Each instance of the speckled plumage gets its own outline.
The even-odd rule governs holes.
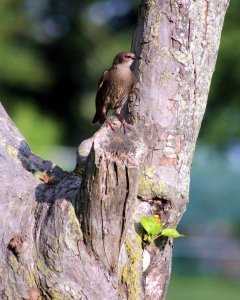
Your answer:
[[[130,68],[133,62],[136,57],[134,53],[128,52],[121,52],[114,58],[113,62],[112,67],[104,72],[101,77],[99,81],[98,86],[96,97],[96,112],[94,117],[92,121],[92,124],[98,123],[103,124],[106,118],[108,111],[112,109],[115,110],[120,109],[128,98],[130,94],[134,92],[136,84],[136,78],[134,74]]]

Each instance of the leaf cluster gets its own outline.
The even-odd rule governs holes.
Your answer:
[[[159,216],[158,215],[154,215],[150,217],[142,216],[141,220],[141,224],[145,231],[145,233],[143,239],[146,242],[150,244],[151,243],[156,239],[161,236],[169,237],[174,238],[182,237],[185,235],[180,234],[176,229],[172,228],[163,228],[162,221],[161,221]]]

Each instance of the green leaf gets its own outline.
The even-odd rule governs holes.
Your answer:
[[[153,238],[151,235],[148,235],[147,240],[150,245],[154,240],[154,236]]]
[[[166,228],[165,230],[164,228],[161,234],[161,235],[174,238],[182,237],[185,236],[181,234],[175,229]]]
[[[149,235],[156,236],[162,231],[162,223],[158,215],[153,215],[153,216],[149,218],[144,216],[141,219],[141,223],[143,227]]]

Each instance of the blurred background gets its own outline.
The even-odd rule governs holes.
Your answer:
[[[72,170],[75,165],[75,149],[83,139],[90,137],[98,127],[89,125],[95,111],[94,102],[97,83],[101,72],[108,67],[116,53],[131,48],[131,41],[137,18],[138,0],[1,0],[0,5],[0,100],[37,155],[55,162],[66,170]],[[200,135],[194,160],[191,181],[190,203],[179,226],[179,231],[187,236],[175,241],[172,277],[167,300],[205,300],[240,299],[240,141],[240,0],[231,0],[225,22],[216,70],[214,75],[207,109]]]

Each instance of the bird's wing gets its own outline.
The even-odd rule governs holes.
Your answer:
[[[104,80],[106,76],[109,71],[107,70],[105,70],[99,80],[98,85],[97,92],[100,90],[103,84]]]
[[[103,123],[106,117],[107,111],[107,109],[105,103],[106,85],[106,80],[108,77],[109,70],[105,70],[99,80],[97,90],[95,102],[96,109],[96,113],[94,119],[93,118],[93,123],[98,122],[101,124]]]
[[[100,79],[99,79],[97,91],[96,96],[96,110],[98,111],[102,111],[103,107],[104,107],[105,99],[106,87],[106,83],[108,78],[109,70],[105,70],[102,75]]]

